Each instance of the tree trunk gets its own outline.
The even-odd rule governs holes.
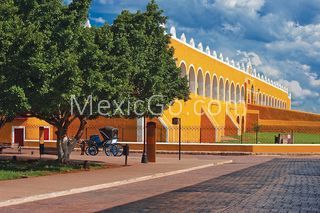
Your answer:
[[[80,119],[79,117],[80,123],[77,132],[74,138],[72,139],[67,138],[66,133],[67,133],[66,129],[68,129],[63,127],[58,127],[58,129],[56,133],[57,135],[57,143],[58,159],[60,163],[65,164],[69,162],[70,158],[70,156],[75,147],[81,138],[83,134],[85,127],[87,123],[86,119],[82,118]]]
[[[65,158],[64,160],[65,155],[64,153],[64,149],[63,142],[64,144],[63,138],[64,140],[64,134],[65,136],[66,132],[62,127],[58,127],[58,129],[56,133],[57,137],[57,145],[56,143],[58,161],[61,163],[65,163]]]

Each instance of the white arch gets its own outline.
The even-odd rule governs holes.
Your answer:
[[[184,61],[181,61],[180,64],[181,73],[181,77],[185,77],[187,74],[187,70],[186,65]]]
[[[230,101],[230,84],[228,79],[227,78],[225,85],[225,101],[228,102]]]
[[[198,69],[197,80],[197,94],[201,96],[205,95],[204,94],[204,82],[202,70],[201,68]]]
[[[189,70],[189,88],[191,93],[196,93],[196,78],[194,68],[192,65]]]
[[[244,103],[245,101],[245,89],[243,85],[241,87],[241,103]]]
[[[269,100],[269,106],[271,106],[271,97],[270,94],[268,100],[269,98],[268,102]]]
[[[211,82],[209,73],[207,71],[205,79],[205,96],[207,97],[211,97],[210,91],[211,93]]]
[[[241,102],[241,98],[240,100],[241,96],[240,88],[239,84],[237,84],[236,89],[236,103],[240,103]]]
[[[234,82],[232,82],[231,85],[230,98],[232,103],[236,103],[236,99],[235,90]]]
[[[212,98],[216,100],[218,100],[218,80],[216,76],[216,75],[213,76],[212,85]]]
[[[250,93],[249,97],[250,95],[250,102],[248,103],[254,104],[255,102],[255,95],[254,91],[255,89],[253,84],[251,87]]]
[[[224,101],[224,80],[221,76],[220,78],[219,83],[219,100]]]

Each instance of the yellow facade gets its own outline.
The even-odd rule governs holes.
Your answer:
[[[202,120],[205,115],[210,122],[213,130],[215,133],[213,141],[217,142],[221,140],[221,137],[225,136],[230,127],[230,125],[237,129],[238,134],[246,129],[246,118],[247,104],[252,104],[272,107],[282,109],[290,109],[291,101],[287,91],[262,77],[258,76],[250,66],[246,69],[240,69],[227,59],[214,57],[209,51],[206,52],[200,49],[196,48],[182,40],[172,37],[171,43],[175,50],[175,58],[177,58],[177,65],[181,68],[183,76],[187,76],[191,93],[190,100],[186,102],[178,100],[174,105],[164,112],[163,116],[160,118],[169,131],[167,141],[177,141],[177,130],[170,131],[170,129],[174,129],[171,121],[173,117],[181,117],[183,129],[195,128],[199,127],[203,129],[210,128],[202,125]],[[185,142],[201,142],[201,137],[199,131],[192,134],[184,133],[182,140]]]

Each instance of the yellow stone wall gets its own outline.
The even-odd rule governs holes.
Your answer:
[[[191,46],[175,38],[171,38],[171,44],[175,51],[175,57],[177,60],[177,64],[182,70],[182,75],[188,77],[191,93],[190,100],[186,101],[177,100],[175,104],[165,111],[161,119],[169,129],[169,135],[168,140],[172,142],[177,141],[177,131],[170,131],[174,127],[171,123],[172,117],[180,117],[182,122],[182,141],[187,142],[199,142],[200,138],[201,116],[199,113],[205,113],[216,129],[216,141],[220,141],[225,134],[225,125],[227,115],[239,130],[238,132],[245,131],[246,122],[241,126],[241,122],[246,116],[246,104],[249,103],[260,105],[267,105],[274,107],[285,109],[290,109],[291,105],[291,101],[286,91],[275,86],[261,79],[255,75],[236,68],[225,62],[207,54]],[[190,133],[189,128],[200,129]],[[253,73],[253,69],[249,69],[249,72]]]

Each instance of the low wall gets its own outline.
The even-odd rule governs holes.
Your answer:
[[[259,112],[259,119],[264,120],[273,120],[294,121],[307,121],[320,122],[320,115],[318,114],[311,113],[293,110],[279,109],[270,107],[248,104],[248,110],[258,110]]]
[[[259,154],[267,153],[278,154],[320,154],[320,145],[312,144],[306,145],[308,144],[204,144],[191,143],[187,144],[182,144],[182,152],[201,152],[205,153],[216,152],[236,153]],[[157,143],[157,151],[177,152],[179,149],[178,143]],[[132,142],[122,143],[123,144],[129,144],[131,151],[143,151],[143,143]],[[26,147],[32,147],[37,148],[39,147],[38,143],[34,142],[29,142]],[[49,142],[51,143],[45,143],[45,147],[53,148],[56,147],[56,143]]]
[[[185,152],[238,152],[256,154],[261,153],[296,154],[320,154],[320,145],[286,144],[254,144],[250,145],[246,144],[236,144],[238,145],[232,144],[182,144],[182,151]],[[157,151],[178,151],[178,143],[157,143]],[[144,144],[140,143],[128,143],[130,147],[130,150],[142,150]]]

